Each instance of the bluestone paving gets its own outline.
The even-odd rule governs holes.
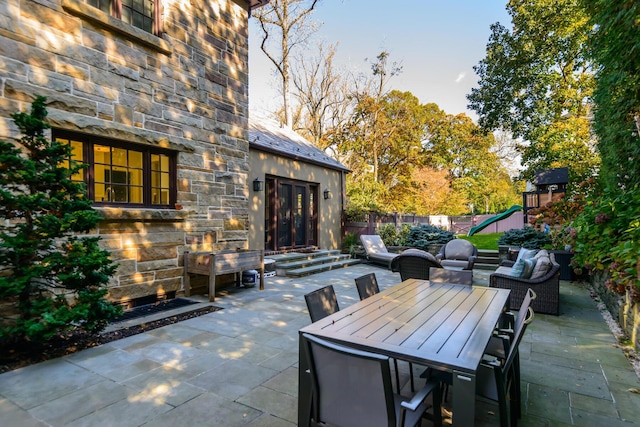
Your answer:
[[[228,288],[217,294],[215,303],[221,310],[64,357],[20,369],[0,375],[0,425],[9,427],[52,426],[238,426],[289,427],[297,423],[298,330],[310,323],[303,295],[326,284],[334,285],[341,308],[359,301],[353,279],[370,272],[375,272],[381,289],[400,282],[399,274],[371,265],[363,264],[301,278],[273,277],[265,279],[265,290]],[[640,395],[632,392],[640,382],[585,288],[561,281],[560,316],[536,314],[520,346],[523,398],[521,426],[601,425],[605,426],[632,425],[640,419]],[[497,405],[482,400],[477,406],[476,426],[498,425]],[[474,283],[485,286],[489,272],[475,270]],[[407,391],[408,371],[405,363],[400,363],[400,372]],[[207,305],[207,298],[201,298],[201,305]],[[414,366],[416,375],[422,371]]]
[[[555,388],[534,384],[528,384],[527,388],[523,388],[523,392],[526,400],[522,410],[528,415],[534,415],[541,419],[544,418],[552,422],[559,422],[567,424],[571,424],[571,419],[570,412],[566,410],[570,404],[570,400],[569,393],[563,390],[559,390]]]

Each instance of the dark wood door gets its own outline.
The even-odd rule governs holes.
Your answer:
[[[317,240],[317,209],[316,205],[317,195],[317,185],[312,183],[299,182],[274,178],[267,181],[267,200],[265,214],[265,248],[276,250],[290,249],[311,246],[315,245]]]

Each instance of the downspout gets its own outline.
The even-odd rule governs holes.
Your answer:
[[[341,235],[340,246],[342,246],[342,238],[344,237],[345,225],[346,227],[345,221],[345,217],[344,213],[345,209],[345,205],[346,193],[344,185],[345,185],[345,176],[346,172],[341,170],[340,179],[340,183],[341,191],[340,189],[341,197]]]

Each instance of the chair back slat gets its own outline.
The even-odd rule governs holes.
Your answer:
[[[316,290],[305,295],[305,300],[309,313],[312,322],[315,322],[324,318],[340,310],[339,307],[334,289],[332,285],[329,285]]]
[[[371,274],[364,275],[355,279],[355,281],[360,300],[362,300],[378,293],[379,293],[379,288],[375,274],[376,273],[369,273]]]
[[[453,270],[442,268],[437,268],[431,267],[429,274],[429,280],[432,282],[445,283],[460,284],[464,285],[471,286],[473,282],[473,272],[470,270]]]

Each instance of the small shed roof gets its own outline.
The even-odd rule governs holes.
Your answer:
[[[283,127],[273,120],[253,117],[249,119],[249,141],[250,149],[254,149],[271,153],[295,160],[318,165],[337,170],[348,172],[350,170],[336,160],[329,156],[317,147],[288,127]]]
[[[543,170],[536,171],[535,174],[534,185],[568,184],[568,168],[564,167],[565,168],[559,168]]]

